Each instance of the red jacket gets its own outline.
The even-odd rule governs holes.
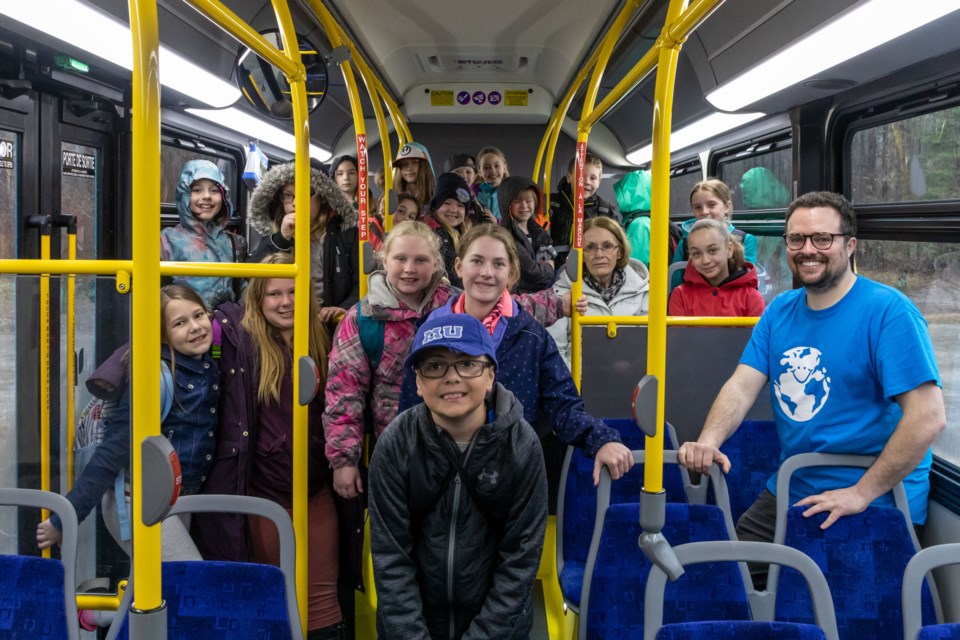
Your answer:
[[[764,300],[758,290],[758,277],[752,264],[745,262],[745,271],[735,274],[717,287],[710,285],[696,269],[691,261],[687,264],[683,278],[684,282],[673,291],[669,299],[668,314],[672,316],[710,316],[737,317],[760,316],[765,308]]]

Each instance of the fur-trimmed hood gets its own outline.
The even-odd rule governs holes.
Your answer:
[[[295,174],[295,167],[293,162],[276,166],[270,169],[252,195],[248,210],[248,218],[252,227],[265,236],[274,232],[274,221],[271,215],[270,208],[276,194],[284,185],[294,182]],[[331,178],[311,166],[311,191],[320,195],[341,219],[341,229],[357,226],[357,213]]]

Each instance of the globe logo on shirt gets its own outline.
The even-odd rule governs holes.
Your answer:
[[[794,421],[805,422],[810,420],[820,412],[829,397],[831,380],[827,375],[826,367],[821,365],[821,353],[818,349],[810,347],[795,347],[783,353],[780,363],[784,370],[774,381],[774,391],[783,412]]]

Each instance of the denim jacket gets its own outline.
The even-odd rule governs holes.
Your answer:
[[[219,394],[220,371],[208,353],[198,360],[178,353],[175,368],[171,362],[170,349],[162,344],[161,355],[174,373],[175,389],[172,409],[161,425],[161,432],[170,440],[180,459],[183,481],[183,493],[193,493],[198,491],[212,462],[214,450]],[[76,510],[78,520],[82,521],[96,506],[105,492],[112,487],[119,472],[128,467],[130,456],[130,426],[131,406],[129,389],[125,389],[116,408],[103,425],[103,439],[71,491],[66,496]],[[50,521],[60,529],[60,520],[53,515]]]

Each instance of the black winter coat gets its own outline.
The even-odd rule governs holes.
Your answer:
[[[374,451],[369,472],[371,545],[378,596],[377,626],[380,639],[527,639],[532,625],[531,595],[539,564],[547,515],[547,486],[539,438],[523,418],[523,409],[512,393],[498,384],[495,393],[495,419],[481,428],[468,450],[462,454],[447,432],[437,429],[426,406],[421,404],[399,415],[384,432]],[[480,503],[475,502],[459,476],[445,483],[454,466],[441,447],[458,457]]]

